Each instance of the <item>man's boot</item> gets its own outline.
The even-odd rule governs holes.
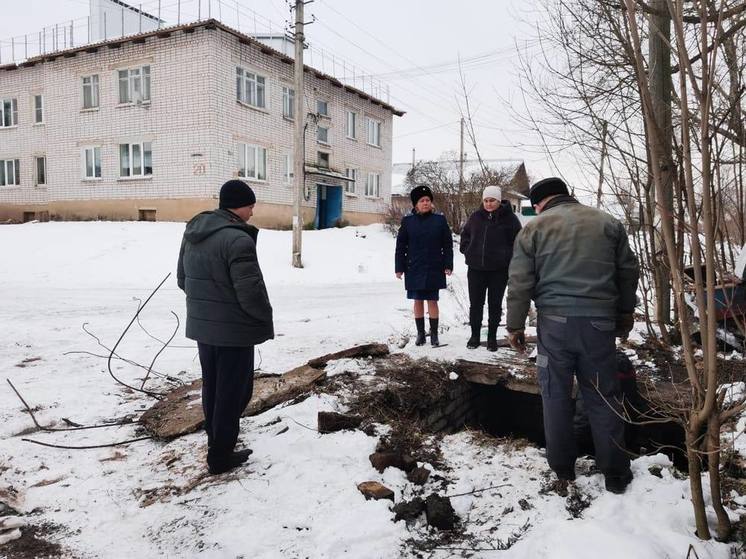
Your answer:
[[[208,470],[211,475],[219,475],[239,466],[248,460],[253,451],[250,448],[237,451],[233,451],[229,454],[215,457],[208,454]]]
[[[424,322],[424,317],[420,318],[415,318],[415,320],[417,331],[417,337],[415,343],[416,346],[421,346],[425,344],[426,338]]]
[[[471,336],[468,341],[466,347],[469,349],[477,349],[480,345],[480,339],[481,323],[472,322],[470,325],[471,327]]]
[[[490,322],[488,326],[487,351],[494,352],[498,349],[496,336],[497,332],[498,324]]]
[[[438,330],[438,326],[439,318],[429,318],[430,328],[430,334],[431,344],[434,348],[439,346]]]

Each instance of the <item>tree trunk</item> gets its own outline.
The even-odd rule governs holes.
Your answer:
[[[692,426],[690,422],[686,427],[686,446],[688,462],[688,469],[690,484],[692,502],[695,516],[696,530],[696,534],[700,539],[707,540],[711,538],[706,514],[701,474],[701,463],[696,440],[698,434],[691,431]]]
[[[730,535],[731,529],[731,525],[729,517],[722,503],[720,468],[720,421],[719,414],[715,413],[709,418],[707,432],[708,467],[709,475],[710,490],[712,502],[718,521],[717,528],[717,539],[720,541],[727,541]]]

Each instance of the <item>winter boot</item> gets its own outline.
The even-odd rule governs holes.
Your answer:
[[[469,349],[477,349],[480,345],[480,337],[481,323],[471,323],[471,336],[468,341],[466,347]]]
[[[495,352],[498,348],[496,336],[498,324],[490,323],[488,327],[487,350],[491,352]]]
[[[234,451],[227,455],[216,457],[212,457],[208,456],[208,470],[211,475],[216,475],[224,473],[246,462],[253,451],[250,449],[243,449],[245,450]]]
[[[415,320],[417,331],[417,337],[415,343],[416,346],[421,346],[425,344],[426,340],[425,328],[424,323],[424,317],[420,318],[415,318]]]
[[[607,491],[616,494],[620,494],[624,493],[627,487],[632,480],[633,476],[631,470],[621,475],[615,475],[605,474],[605,487]]]
[[[439,318],[429,318],[430,328],[430,334],[431,344],[434,348],[439,346],[438,330],[438,326]]]

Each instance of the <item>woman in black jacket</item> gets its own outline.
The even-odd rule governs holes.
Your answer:
[[[512,257],[514,240],[521,228],[520,222],[514,213],[509,201],[501,201],[501,189],[496,186],[487,186],[482,195],[482,207],[471,215],[461,233],[460,251],[464,254],[468,270],[467,274],[470,304],[470,318],[471,336],[467,343],[467,348],[473,349],[479,347],[484,304],[486,295],[488,302],[488,328],[487,349],[492,352],[497,350],[496,334],[502,312],[501,304],[507,284],[509,263]]]
[[[431,345],[436,348],[439,344],[438,333],[439,310],[438,306],[439,290],[446,287],[446,275],[450,275],[453,268],[453,251],[451,231],[444,216],[433,212],[433,193],[429,187],[422,185],[412,189],[411,196],[413,207],[412,213],[403,217],[397,237],[395,259],[395,272],[398,279],[404,275],[408,299],[414,300],[414,313],[417,330],[416,345],[424,345],[426,337],[424,323],[424,300],[428,305]]]

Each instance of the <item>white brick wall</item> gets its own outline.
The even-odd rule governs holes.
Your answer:
[[[253,45],[240,44],[238,38],[224,30],[199,27],[191,33],[175,30],[169,38],[148,37],[144,43],[123,42],[118,49],[100,45],[97,52],[83,53],[12,70],[0,70],[0,98],[18,98],[19,125],[10,129],[0,128],[0,159],[17,158],[21,159],[21,186],[0,186],[0,204],[28,204],[77,200],[206,198],[215,195],[221,183],[237,174],[236,144],[241,140],[253,142],[268,148],[268,180],[263,183],[251,182],[260,201],[291,205],[292,191],[283,176],[284,155],[292,152],[292,123],[282,118],[282,86],[292,86],[293,66]],[[330,119],[324,119],[330,128],[330,151],[332,168],[342,172],[349,166],[360,169],[356,196],[344,195],[344,211],[381,212],[390,198],[392,112],[350,92],[306,72],[306,112],[315,112],[317,97],[329,101]],[[151,70],[151,104],[118,106],[117,68],[149,63]],[[119,143],[152,141],[153,177],[138,179],[119,179]],[[236,65],[254,69],[267,77],[267,111],[258,111],[237,103],[235,88]],[[102,179],[83,180],[81,148],[90,145],[102,146]],[[82,110],[82,76],[99,74],[100,109]],[[381,148],[367,145],[366,115],[382,120]],[[381,173],[381,199],[364,197],[365,179],[369,171]],[[34,187],[34,155],[47,156],[47,187]],[[346,111],[349,106],[359,113],[357,142],[345,137]],[[306,137],[306,156],[308,162],[316,162],[316,125],[310,120]],[[44,94],[44,125],[33,125],[33,94]],[[310,176],[311,196],[306,205],[315,206],[315,179]],[[344,184],[327,178],[326,184]],[[296,115],[300,98],[296,95]]]

